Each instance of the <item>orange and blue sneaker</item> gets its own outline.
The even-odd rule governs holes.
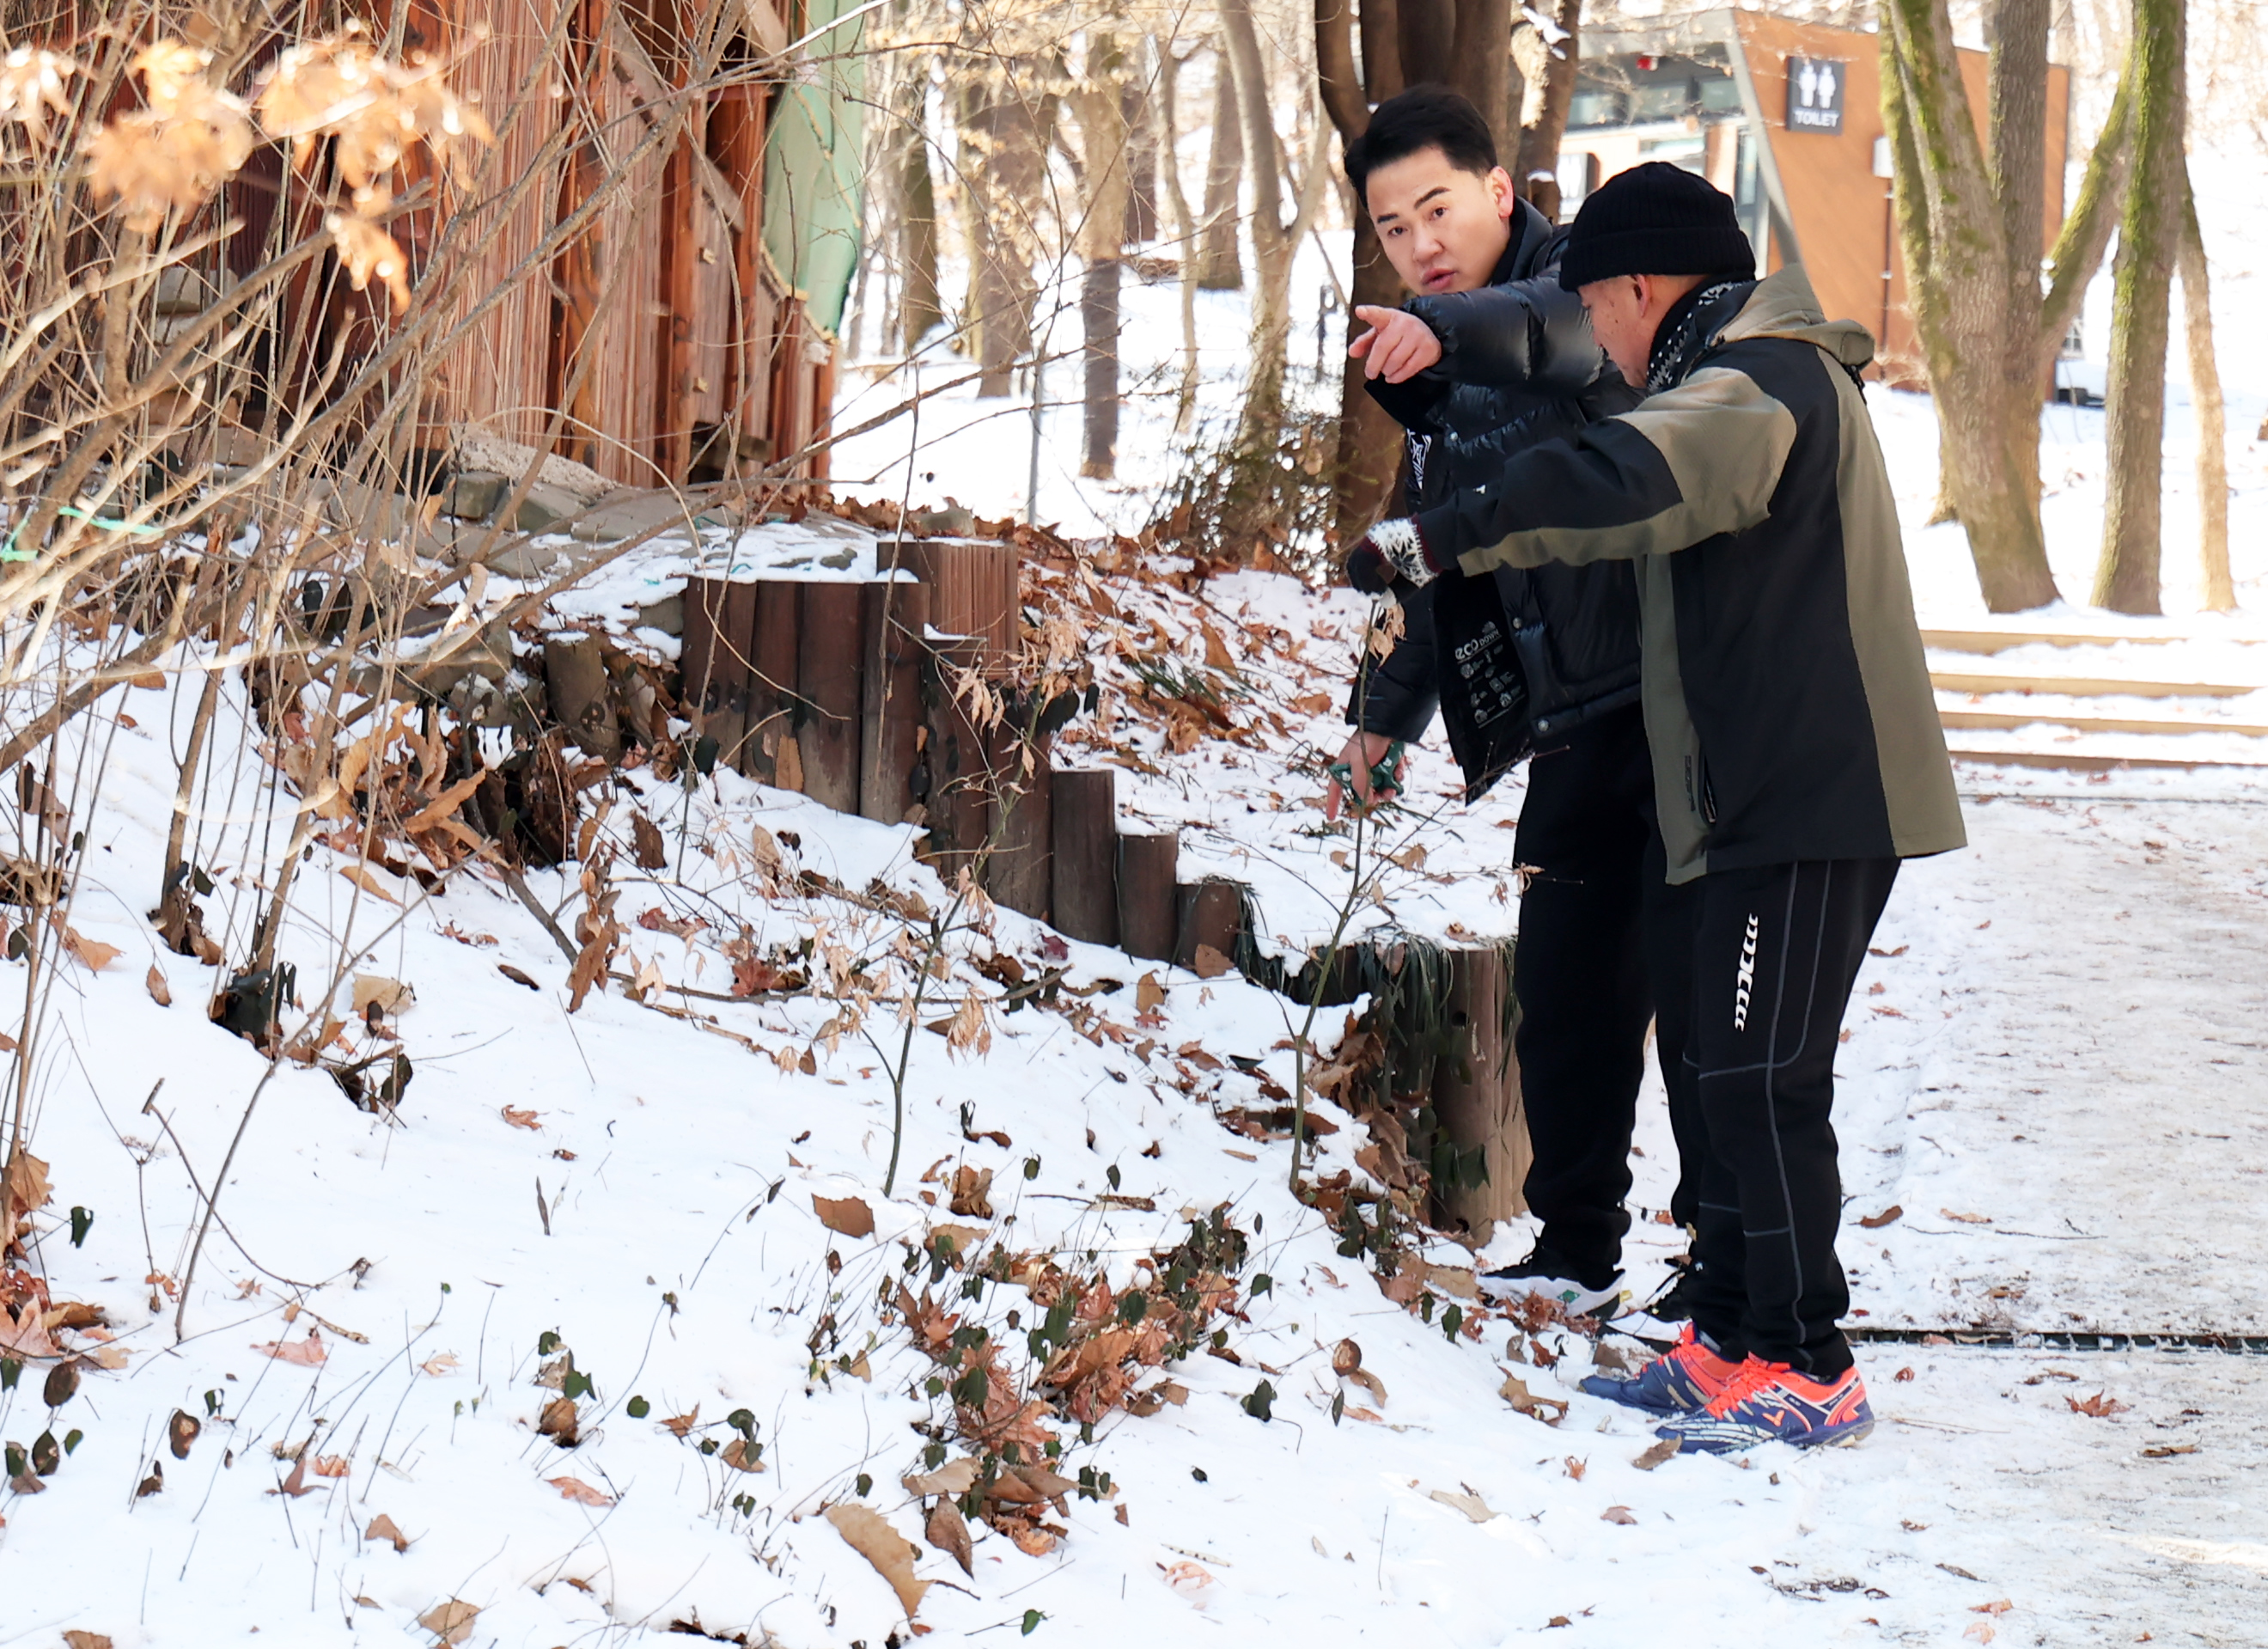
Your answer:
[[[1673,1416],[1700,1410],[1735,1380],[1744,1364],[1720,1357],[1716,1347],[1688,1322],[1672,1350],[1651,1360],[1632,1378],[1595,1374],[1585,1378],[1580,1384],[1585,1393],[1658,1415]]]
[[[1874,1421],[1855,1365],[1830,1381],[1816,1380],[1786,1364],[1768,1362],[1751,1354],[1724,1388],[1701,1408],[1676,1416],[1655,1431],[1658,1437],[1677,1440],[1681,1453],[1732,1453],[1778,1440],[1799,1447],[1854,1444],[1870,1432]]]

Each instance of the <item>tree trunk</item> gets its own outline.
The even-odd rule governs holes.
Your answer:
[[[1011,72],[1012,63],[973,76],[963,90],[962,175],[971,265],[968,325],[974,335],[981,376],[976,388],[980,396],[1005,396],[1012,392],[1013,367],[1032,351],[1033,315],[1037,295],[1031,211],[1043,192],[1046,144],[1039,111],[1018,88],[1023,77]]]
[[[1398,0],[1398,41],[1400,67],[1406,85],[1449,84],[1454,77],[1458,0]]]
[[[2107,492],[2102,548],[2092,594],[2096,604],[2131,614],[2161,612],[2160,577],[2165,368],[2169,336],[2169,288],[2180,239],[2185,114],[2183,0],[2134,0],[2133,159],[2114,261],[2114,294],[2107,411]]]
[[[1537,122],[1522,131],[1513,177],[1524,194],[1528,181],[1539,173],[1556,176],[1559,150],[1570,112],[1579,64],[1582,0],[1559,0],[1555,18],[1556,26],[1566,34],[1566,39],[1550,48]]]
[[[1159,57],[1160,116],[1162,131],[1162,175],[1178,245],[1178,282],[1183,366],[1176,398],[1174,433],[1185,436],[1192,427],[1200,379],[1196,315],[1198,267],[1198,238],[1197,226],[1180,174],[1177,98],[1180,62],[1168,38],[1156,41]]]
[[[900,305],[900,341],[903,352],[910,357],[945,316],[938,270],[938,232],[934,189],[923,107],[926,98],[917,97],[902,115],[900,225],[902,292]],[[923,81],[914,79],[911,89],[917,94],[926,91]]]
[[[1119,373],[1120,285],[1130,189],[1128,165],[1130,135],[1125,119],[1129,55],[1120,37],[1097,28],[1089,32],[1084,75],[1071,97],[1079,121],[1083,154],[1084,201],[1075,244],[1083,265],[1080,307],[1083,335],[1085,419],[1081,474],[1091,478],[1112,478],[1120,412]]]
[[[1403,70],[1399,40],[1399,0],[1360,0],[1358,27],[1361,53],[1362,84],[1369,105],[1373,107],[1399,93],[1410,83]]]
[[[1122,260],[1113,257],[1088,261],[1082,272],[1080,305],[1084,337],[1084,439],[1081,475],[1092,478],[1108,479],[1115,477],[1115,456],[1120,421],[1119,344]]]
[[[1456,8],[1451,84],[1475,105],[1488,122],[1499,158],[1515,155],[1520,134],[1516,123],[1507,124],[1507,91],[1510,77],[1511,0],[1461,0]]]
[[[1363,78],[1358,79],[1353,51],[1352,0],[1315,0],[1318,81],[1322,100],[1344,145],[1352,144],[1366,129],[1370,106],[1400,90],[1398,13],[1391,0],[1366,0],[1360,9]],[[1349,359],[1342,365],[1341,408],[1333,476],[1335,530],[1343,543],[1358,536],[1377,519],[1388,502],[1402,445],[1399,426],[1366,391],[1360,363]],[[1400,279],[1383,253],[1365,201],[1353,203],[1352,275],[1349,307],[1391,307],[1403,296]],[[1346,319],[1350,338],[1359,325],[1350,314]]]
[[[2207,266],[2193,194],[2184,164],[2178,263],[2184,305],[2184,327],[2198,440],[2197,476],[2200,518],[2200,551],[2204,602],[2208,611],[2234,611],[2235,603],[2229,558],[2226,409],[2214,353]]]
[[[1290,326],[1289,285],[1295,251],[1307,233],[1321,196],[1330,126],[1316,118],[1306,173],[1298,184],[1298,202],[1291,222],[1283,218],[1281,150],[1268,107],[1264,66],[1249,0],[1222,0],[1219,7],[1244,119],[1254,185],[1252,228],[1256,279],[1253,295],[1248,376],[1233,460],[1250,478],[1243,488],[1250,514],[1237,510],[1227,525],[1231,540],[1248,536],[1273,508],[1273,473],[1284,425],[1283,381]]]
[[[1403,442],[1400,426],[1366,389],[1361,362],[1350,359],[1344,362],[1335,480],[1335,528],[1342,543],[1349,543],[1373,524],[1388,507]],[[1366,209],[1357,215],[1353,240],[1353,276],[1349,303],[1353,306],[1393,307],[1405,296],[1399,276],[1388,260]]]
[[[1155,241],[1160,234],[1158,182],[1160,157],[1158,122],[1153,118],[1148,87],[1130,79],[1122,91],[1121,118],[1130,134],[1127,168],[1129,190],[1122,239],[1124,244],[1140,246]],[[1167,48],[1161,44],[1159,48],[1161,60]]]
[[[1211,152],[1204,201],[1204,221],[1199,262],[1198,285],[1207,291],[1238,290],[1244,285],[1238,225],[1245,146],[1235,78],[1227,49],[1217,44],[1214,55],[1215,92]]]
[[[1967,102],[1945,0],[1894,0],[1883,9],[1883,109],[1895,154],[1896,211],[1909,272],[1910,303],[1928,366],[1940,425],[1943,492],[1968,535],[1984,597],[1993,612],[2021,610],[2057,599],[2037,515],[2037,450],[2041,384],[2029,366],[2013,373],[2009,364],[2036,344],[2036,332],[2016,336],[2010,311],[2014,263],[2030,270],[2036,288],[2037,240],[2011,255],[2006,212]]]

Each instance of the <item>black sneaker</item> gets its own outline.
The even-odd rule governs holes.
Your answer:
[[[1622,1305],[1621,1273],[1609,1271],[1602,1279],[1587,1281],[1575,1275],[1573,1267],[1552,1251],[1539,1246],[1523,1261],[1479,1276],[1477,1283],[1484,1297],[1500,1305],[1537,1297],[1553,1303],[1567,1316],[1613,1316]]]
[[[1641,1309],[1642,1314],[1665,1323],[1686,1321],[1693,1317],[1690,1293],[1696,1273],[1691,1255],[1677,1255],[1670,1261],[1671,1275],[1653,1298]]]

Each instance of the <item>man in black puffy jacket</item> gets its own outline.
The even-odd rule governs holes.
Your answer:
[[[1530,1257],[1484,1280],[1497,1298],[1543,1294],[1572,1313],[1610,1312],[1619,1305],[1630,1149],[1648,1024],[1659,1014],[1656,1041],[1682,1155],[1693,1129],[1690,1076],[1683,1059],[1686,992],[1653,988],[1651,960],[1683,978],[1687,893],[1666,884],[1638,697],[1639,656],[1636,585],[1625,563],[1499,571],[1403,590],[1406,627],[1392,654],[1359,677],[1348,711],[1357,730],[1344,753],[1358,805],[1370,802],[1369,775],[1395,742],[1422,737],[1440,707],[1473,798],[1532,750],[1515,853],[1522,889],[1513,981],[1521,1012],[1515,1039],[1534,1160],[1524,1191],[1543,1229]],[[1398,513],[1417,514],[1500,471],[1508,458],[1634,406],[1638,398],[1597,347],[1580,303],[1556,278],[1562,233],[1514,193],[1479,111],[1456,92],[1425,85],[1381,103],[1346,159],[1389,258],[1416,295],[1403,310],[1358,309],[1373,329],[1352,342],[1373,396],[1409,431]],[[1693,1223],[1698,1178],[1684,1174],[1672,1204],[1680,1224]]]

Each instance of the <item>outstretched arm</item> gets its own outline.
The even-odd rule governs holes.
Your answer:
[[[1402,580],[1420,587],[1453,564],[1470,576],[1500,566],[1534,567],[1553,560],[1573,564],[1674,552],[1722,533],[1742,530],[1764,520],[1797,430],[1793,415],[1742,371],[1712,366],[1624,414],[1589,426],[1574,441],[1552,441],[1514,457],[1493,482],[1462,490],[1439,507],[1373,528],[1349,558],[1349,576],[1359,589]]]

